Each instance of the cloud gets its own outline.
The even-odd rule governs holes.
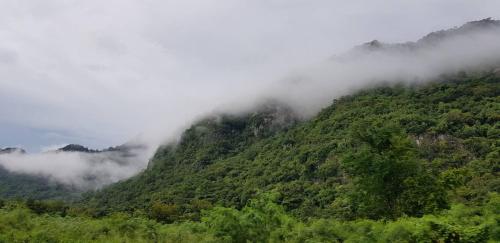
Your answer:
[[[420,49],[412,53],[396,52],[367,52],[342,54],[343,59],[321,62],[358,44],[375,38],[388,42],[403,42],[416,39],[429,32],[462,24],[466,21],[488,17],[499,17],[500,2],[492,0],[478,2],[462,0],[376,1],[239,0],[194,0],[190,1],[120,0],[101,1],[49,0],[43,2],[32,0],[6,0],[1,2],[0,15],[0,131],[5,134],[0,140],[0,145],[27,144],[36,149],[53,144],[85,142],[88,147],[101,148],[122,143],[131,139],[146,141],[151,148],[172,137],[198,117],[219,107],[229,110],[237,110],[264,97],[273,97],[286,101],[306,115],[312,114],[335,98],[365,85],[388,79],[425,79],[444,71],[453,71],[498,54],[498,36],[477,36],[473,39],[457,38],[442,46]],[[1,163],[12,170],[44,174],[68,183],[77,183],[88,174],[97,175],[102,171],[110,178],[115,181],[135,173],[145,166],[152,150],[148,150],[146,158],[138,161],[136,165],[116,167],[105,159],[102,164],[91,162],[94,158],[78,154],[32,154],[4,159]]]
[[[125,150],[116,150],[97,153],[71,152],[59,152],[53,151],[34,154],[25,154],[18,152],[4,154],[0,154],[0,165],[6,169],[18,173],[38,175],[82,190],[96,189],[112,183],[132,176],[147,166],[148,157],[151,153],[146,147],[130,147]]]
[[[487,71],[500,66],[500,22],[497,22],[493,28],[479,28],[469,31],[465,27],[450,33],[445,37],[439,38],[434,42],[429,42],[422,40],[416,43],[396,44],[383,44],[379,47],[372,48],[367,44],[323,62],[302,69],[292,73],[272,88],[273,92],[267,94],[272,97],[278,97],[302,112],[306,117],[314,114],[335,98],[350,94],[356,90],[384,83],[407,83],[428,82],[436,79],[443,74],[455,74],[461,71]]]

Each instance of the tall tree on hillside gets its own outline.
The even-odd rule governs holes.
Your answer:
[[[363,121],[353,125],[348,151],[343,158],[343,166],[346,172],[353,180],[355,189],[348,194],[356,216],[371,218],[396,218],[403,215],[417,216],[446,206],[445,192],[441,188],[435,176],[425,170],[422,160],[418,158],[414,144],[400,126],[378,119]]]

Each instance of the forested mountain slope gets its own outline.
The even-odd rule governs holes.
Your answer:
[[[23,173],[18,173],[9,171],[0,165],[0,199],[46,199],[71,200],[78,198],[81,191],[75,188],[58,182],[49,178],[39,175],[35,175]],[[23,155],[26,153],[23,149],[17,148],[9,148],[1,149],[0,147],[0,154],[14,154]]]
[[[52,181],[45,177],[18,173],[9,172],[0,166],[0,196],[4,199],[12,199],[21,198],[25,199],[29,198],[36,199],[49,199],[70,200],[78,198],[80,191],[65,185]]]
[[[262,192],[274,192],[278,194],[277,202],[294,215],[302,218],[319,217],[332,217],[342,219],[371,218],[396,218],[404,215],[419,216],[448,208],[451,203],[481,204],[488,194],[500,191],[500,79],[496,73],[488,72],[471,74],[461,73],[423,84],[382,86],[368,89],[338,99],[309,121],[296,122],[291,111],[278,105],[271,105],[262,110],[246,115],[223,115],[201,121],[187,130],[178,144],[171,144],[158,149],[147,170],[137,176],[86,196],[85,200],[90,207],[102,212],[143,210],[147,212],[162,206],[170,208],[170,219],[190,219],[200,207],[217,204],[228,207],[242,208],[249,200]]]

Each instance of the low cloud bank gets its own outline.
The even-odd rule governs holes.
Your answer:
[[[97,189],[104,186],[132,176],[147,166],[148,159],[152,152],[148,147],[135,145],[136,146],[128,146],[106,151],[92,152],[77,152],[51,151],[35,154],[27,154],[20,151],[20,150],[8,153],[0,154],[0,165],[9,171],[17,173],[30,174],[41,176],[82,190]]]

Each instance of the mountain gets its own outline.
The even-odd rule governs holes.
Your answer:
[[[203,200],[212,204],[240,208],[261,192],[276,192],[280,194],[279,202],[291,213],[301,218],[333,216],[349,218],[362,217],[377,218],[391,215],[387,208],[371,208],[367,210],[363,202],[354,203],[350,190],[357,186],[358,178],[345,161],[367,146],[383,146],[376,143],[386,143],[374,158],[393,153],[397,146],[393,140],[403,141],[409,153],[401,160],[412,157],[411,165],[416,172],[403,180],[423,180],[428,183],[419,188],[420,182],[411,186],[406,193],[417,193],[413,199],[397,194],[398,200],[408,200],[396,214],[420,215],[442,209],[455,202],[480,203],[488,193],[500,190],[499,144],[500,138],[499,115],[500,79],[490,72],[473,76],[449,75],[448,80],[419,85],[404,85],[386,86],[365,90],[339,99],[310,120],[298,122],[287,111],[285,116],[259,111],[243,115],[222,115],[200,121],[185,131],[179,143],[167,145],[159,148],[146,171],[132,178],[112,185],[86,197],[87,204],[106,212],[121,211],[148,210],[156,201],[176,205],[186,218],[193,203]],[[280,110],[280,106],[274,106],[273,110]],[[380,184],[386,189],[390,185]]]
[[[3,148],[5,149],[0,148],[0,154],[6,154],[17,153],[24,154],[26,153],[25,150],[20,148],[9,147],[7,148]]]
[[[10,164],[11,167],[15,167],[14,163],[35,163],[39,160],[66,160],[62,163],[74,164],[77,163],[78,166],[85,166],[89,168],[74,175],[68,180],[60,180],[61,177],[67,176],[63,174],[54,175],[45,173],[41,170],[35,172],[10,170],[0,163],[0,198],[43,199],[54,199],[72,201],[80,198],[80,194],[88,190],[92,190],[114,182],[124,177],[129,177],[134,171],[138,171],[142,168],[135,168],[141,166],[138,162],[148,159],[140,157],[148,147],[143,145],[134,143],[127,143],[122,145],[100,150],[90,149],[81,145],[75,144],[70,144],[55,150],[37,154],[27,154],[23,149],[17,148],[10,148],[0,149],[0,162]],[[125,174],[119,170],[126,170]],[[65,173],[71,173],[71,170]]]
[[[91,153],[98,152],[98,150],[93,150],[88,148],[81,145],[75,144],[70,144],[63,147],[56,150],[56,151],[63,152],[76,152]]]
[[[479,70],[445,74],[428,82],[387,85],[370,88],[336,100],[313,118],[303,121],[289,108],[282,104],[272,103],[245,114],[222,114],[199,121],[184,132],[179,141],[160,147],[150,162],[147,170],[134,177],[85,196],[85,203],[102,212],[148,210],[157,202],[177,206],[181,216],[189,218],[191,208],[201,200],[215,205],[242,208],[253,198],[264,192],[278,193],[280,205],[295,216],[302,218],[332,216],[349,219],[362,217],[375,218],[396,218],[402,215],[419,216],[441,210],[456,202],[480,203],[488,193],[499,190],[498,169],[498,115],[499,89],[498,66],[486,66]],[[431,33],[416,42],[397,44],[385,44],[375,41],[357,47],[352,51],[411,51],[437,45],[451,37],[468,34],[486,29],[500,29],[500,21],[486,19],[467,23],[461,27]],[[371,173],[365,172],[356,164],[361,150],[367,158],[363,165],[373,160],[389,161],[398,158],[401,168],[389,168],[394,164],[382,165],[389,167],[381,175],[362,185],[363,178],[371,178]],[[356,187],[367,187],[356,191],[373,190],[372,185],[379,185],[380,194],[394,186],[394,194],[386,199],[382,194],[370,199],[372,204],[390,206],[376,208],[352,194]],[[403,186],[405,180],[413,181],[414,185]],[[405,145],[403,150],[395,153],[395,147]],[[418,187],[426,181],[428,188]],[[376,172],[374,168],[363,168],[367,171]],[[384,179],[384,173],[393,174]],[[395,182],[379,182],[383,179]],[[387,154],[394,154],[391,160]],[[355,55],[348,58],[361,58]],[[447,180],[460,180],[452,183]],[[413,199],[408,194],[415,194]]]
[[[135,150],[139,150],[146,149],[146,146],[142,144],[136,143],[126,143],[121,145],[107,148],[105,149],[100,150],[96,149],[91,149],[82,145],[76,144],[69,144],[65,146],[55,150],[57,152],[71,152],[92,153],[102,153],[115,152],[119,153],[125,157],[134,155],[133,154],[134,149]]]
[[[356,47],[353,51],[412,51],[417,49],[426,48],[437,45],[448,39],[459,36],[464,36],[473,35],[485,31],[500,30],[500,20],[494,20],[490,18],[469,22],[461,26],[450,29],[432,32],[415,42],[397,43],[398,44],[385,43],[375,40],[368,42]]]
[[[21,198],[28,199],[26,198],[39,199],[49,199],[72,200],[78,197],[78,196],[81,191],[73,187],[63,184],[44,176],[22,173],[11,172],[0,165],[0,198],[6,199],[11,198]],[[25,155],[26,153],[23,148],[8,148],[0,149],[0,154],[4,154]]]
[[[487,18],[481,20],[469,22],[459,27],[454,28],[450,29],[433,32],[425,36],[416,42],[415,44],[421,46],[439,43],[444,39],[460,35],[464,36],[472,34],[470,33],[478,32],[486,30],[496,30],[500,29],[500,20],[495,20],[491,18]]]
[[[27,198],[38,199],[48,199],[71,200],[78,198],[78,196],[81,191],[71,187],[55,181],[43,176],[11,172],[0,166],[0,198],[5,199],[14,198],[29,199]]]

